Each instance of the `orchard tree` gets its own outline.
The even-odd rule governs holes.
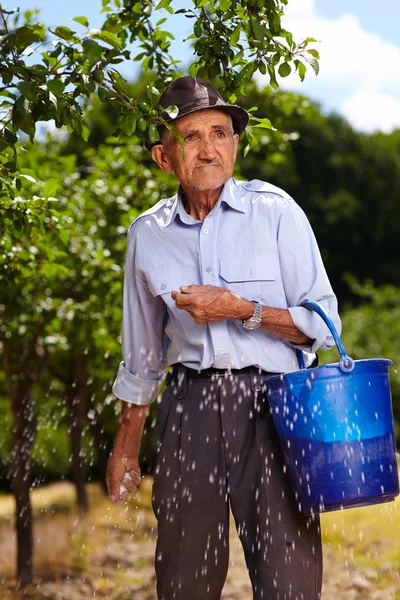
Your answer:
[[[29,496],[30,482],[29,454],[35,435],[35,413],[32,401],[32,386],[49,366],[52,344],[63,344],[76,381],[84,381],[87,373],[82,371],[87,340],[94,327],[106,332],[112,316],[95,284],[110,278],[108,289],[119,289],[111,275],[114,263],[101,239],[98,247],[84,244],[88,234],[83,223],[87,218],[89,228],[96,211],[87,195],[82,196],[85,207],[73,200],[67,206],[63,199],[67,197],[59,184],[64,178],[61,162],[52,174],[44,173],[39,178],[23,157],[36,135],[36,124],[40,121],[53,121],[57,128],[66,128],[87,140],[90,130],[84,116],[84,103],[96,93],[100,101],[118,111],[116,134],[120,143],[135,134],[138,142],[158,140],[157,126],[161,124],[176,132],[156,111],[158,98],[168,83],[178,76],[176,61],[170,54],[171,33],[163,29],[163,11],[173,14],[172,0],[161,0],[157,5],[150,0],[101,0],[105,19],[101,29],[92,29],[85,15],[73,17],[76,31],[64,25],[50,29],[35,20],[35,12],[19,13],[18,8],[9,11],[0,6],[0,74],[2,81],[0,92],[1,125],[0,130],[0,206],[1,252],[0,285],[2,290],[0,335],[8,395],[12,409],[14,444],[12,459],[13,490],[16,500],[16,521],[18,546],[17,579],[21,586],[32,582],[32,520]],[[293,69],[303,80],[308,63],[318,73],[318,51],[309,48],[311,37],[296,44],[290,32],[282,29],[281,20],[287,0],[196,0],[181,10],[193,22],[193,32],[188,38],[193,41],[194,60],[189,70],[191,75],[203,74],[218,81],[221,92],[232,102],[247,89],[256,72],[268,75],[271,86],[277,88],[276,73],[286,77]],[[124,60],[137,60],[149,78],[146,101],[138,101],[117,68]],[[270,120],[253,116],[252,128],[271,128]],[[249,128],[246,153],[257,143]],[[131,56],[130,43],[139,44],[139,55]],[[178,112],[172,105],[166,111],[173,118]],[[77,403],[87,391],[83,389],[75,395]],[[81,274],[82,290],[75,286]],[[59,336],[48,335],[59,327]]]

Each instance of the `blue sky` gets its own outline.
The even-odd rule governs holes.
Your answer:
[[[283,88],[292,89],[307,94],[320,103],[325,111],[334,111],[343,115],[358,129],[364,131],[384,130],[389,132],[395,127],[400,127],[400,37],[398,32],[400,21],[400,0],[320,0],[289,0],[285,25],[294,33],[295,39],[300,41],[304,36],[313,36],[321,42],[316,45],[321,54],[321,72],[316,78],[311,70],[304,83],[300,83],[296,76],[281,81]],[[70,17],[85,15],[89,18],[91,27],[100,27],[104,16],[100,14],[101,0],[20,0],[7,0],[2,3],[7,9],[18,5],[22,11],[35,7],[40,8],[40,19],[51,25],[66,24],[71,25]],[[175,35],[176,41],[173,46],[173,55],[184,61],[191,55],[191,48],[181,42],[190,33],[191,21],[183,16],[174,15],[165,26]],[[122,70],[125,77],[135,77],[136,64],[126,64]],[[174,9],[189,5],[183,0],[172,0]],[[260,84],[268,83],[260,77]]]

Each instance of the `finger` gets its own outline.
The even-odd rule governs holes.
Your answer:
[[[109,496],[112,502],[118,503],[120,500],[120,481],[117,479],[111,479],[113,480],[109,480],[108,488],[109,492]]]
[[[137,487],[130,477],[129,478],[125,477],[122,482],[120,488],[123,487],[130,492],[136,492]]]
[[[192,293],[196,291],[198,289],[196,288],[202,287],[195,284],[192,284],[188,286],[181,286],[180,289],[182,293]]]
[[[134,470],[130,470],[129,474],[134,484],[137,486],[141,483],[141,474]]]
[[[130,492],[126,485],[122,484],[120,484],[119,493],[120,491],[120,497],[123,498],[124,498],[128,497]]]
[[[175,291],[174,290],[171,294],[172,299],[176,301],[181,295],[179,292]]]

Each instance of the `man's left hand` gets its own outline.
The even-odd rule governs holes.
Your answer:
[[[204,324],[212,321],[230,319],[237,319],[242,320],[248,318],[253,314],[254,308],[253,302],[244,299],[238,296],[226,288],[209,285],[193,285],[180,287],[180,293],[173,290],[171,297],[176,303],[177,308],[189,312],[197,324]]]

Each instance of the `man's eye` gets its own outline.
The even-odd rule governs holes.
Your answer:
[[[225,137],[225,132],[221,131],[217,131],[216,134],[217,137],[222,139],[223,138]]]
[[[189,142],[194,140],[194,136],[193,134],[189,134],[184,138],[185,142]]]

